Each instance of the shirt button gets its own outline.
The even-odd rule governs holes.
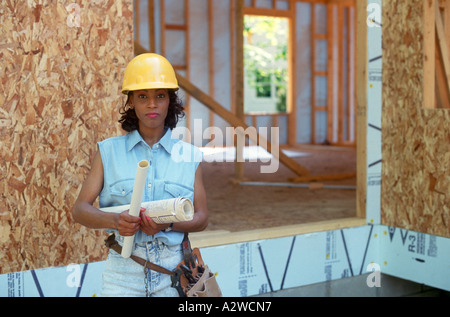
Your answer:
[[[125,194],[125,190],[123,190],[122,192],[123,196]]]
[[[148,188],[151,188],[151,184],[148,184]]]

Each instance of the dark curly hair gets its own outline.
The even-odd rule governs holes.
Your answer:
[[[165,121],[165,126],[171,129],[171,130],[175,128],[180,118],[183,118],[185,114],[183,104],[176,91],[172,89],[168,89],[169,99],[169,106],[167,115]],[[127,99],[125,103],[119,111],[121,117],[118,122],[121,123],[122,129],[128,132],[139,129],[139,121],[136,115],[134,108],[130,108],[129,104],[130,100],[130,94],[133,92],[129,92]]]

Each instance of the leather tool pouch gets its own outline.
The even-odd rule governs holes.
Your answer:
[[[148,269],[162,273],[171,275],[172,287],[176,288],[180,297],[222,297],[222,293],[214,275],[203,261],[200,251],[198,248],[191,249],[187,233],[186,232],[182,245],[184,258],[173,271],[167,269],[152,263],[141,258],[133,255],[130,256],[131,259]],[[121,247],[115,239],[115,235],[111,234],[105,241],[106,246],[121,254]]]

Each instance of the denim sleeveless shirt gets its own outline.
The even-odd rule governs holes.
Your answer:
[[[194,203],[194,183],[196,170],[202,158],[202,153],[197,147],[177,139],[172,139],[171,129],[167,129],[166,133],[152,148],[145,142],[137,130],[122,136],[112,137],[97,143],[102,158],[104,173],[104,181],[103,188],[99,196],[99,204],[100,208],[124,205],[130,204],[138,162],[142,160],[148,160],[150,164],[147,175],[143,197],[143,202],[182,197],[188,198]],[[135,243],[147,242],[158,239],[167,245],[176,245],[182,242],[184,233],[171,231],[166,233],[162,231],[150,236],[139,230],[135,236]],[[118,230],[108,229],[109,233],[114,232],[118,236]]]

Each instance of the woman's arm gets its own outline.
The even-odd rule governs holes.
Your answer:
[[[203,231],[207,227],[208,223],[208,213],[206,196],[206,192],[204,186],[201,166],[201,162],[196,171],[194,185],[194,213],[193,220],[186,222],[182,222],[174,223],[172,230],[176,231],[185,232],[192,232]]]
[[[96,152],[92,165],[91,170],[82,186],[81,190],[72,210],[72,214],[75,221],[86,227],[96,229],[118,229],[121,236],[134,235],[139,229],[140,218],[129,215],[128,211],[125,211],[119,214],[105,212],[101,211],[93,206],[93,203],[100,193],[103,187],[103,182],[104,174],[101,156],[99,151]]]
[[[208,215],[206,194],[203,182],[201,163],[197,168],[195,175],[194,188],[194,215],[191,221],[173,223],[172,231],[187,232],[195,232],[204,230],[208,224]],[[170,224],[157,224],[150,218],[147,219],[144,213],[141,213],[141,230],[145,233],[149,235],[155,234],[160,231],[168,228]]]

